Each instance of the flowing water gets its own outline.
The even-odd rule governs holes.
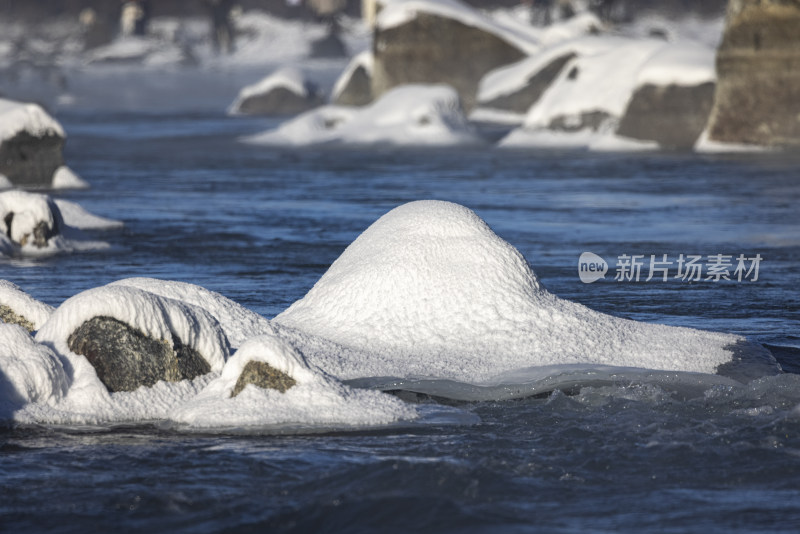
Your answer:
[[[450,200],[473,208],[499,235],[521,250],[549,291],[603,312],[639,320],[737,333],[769,346],[787,373],[738,386],[703,379],[690,391],[671,388],[668,381],[616,377],[524,399],[495,402],[454,403],[459,417],[372,430],[285,435],[184,433],[155,424],[94,427],[20,427],[0,431],[0,525],[8,532],[36,531],[303,532],[377,531],[430,532],[796,532],[800,530],[800,409],[800,279],[800,159],[773,155],[602,154],[546,151],[364,149],[289,151],[241,144],[235,138],[266,129],[268,121],[210,114],[75,114],[60,117],[69,135],[65,159],[93,188],[58,193],[95,213],[125,221],[125,229],[90,235],[111,244],[109,249],[34,259],[0,259],[0,275],[52,306],[77,293],[124,277],[144,276],[191,282],[221,293],[266,316],[273,317],[305,293],[352,240],[383,213],[404,202],[426,198]],[[679,255],[761,258],[757,280],[676,280]],[[578,277],[578,257],[589,250],[607,260],[610,268],[604,280],[585,285]],[[622,255],[642,255],[645,264],[639,281],[614,279]],[[671,262],[668,280],[645,280],[651,254]]]

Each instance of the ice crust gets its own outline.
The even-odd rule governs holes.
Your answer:
[[[718,366],[732,360],[728,346],[744,340],[738,336],[636,322],[600,313],[557,297],[544,289],[520,252],[499,237],[472,211],[460,205],[439,201],[416,201],[393,209],[360,234],[306,295],[272,321],[308,336],[325,339],[367,357],[352,358],[347,352],[319,351],[296,342],[310,362],[343,379],[381,376],[442,378],[477,384],[488,382],[500,374],[534,366],[577,363],[714,373]]]
[[[304,146],[334,144],[357,145],[382,145],[438,146],[473,144],[480,142],[463,113],[457,93],[450,86],[436,85],[409,85],[396,88],[386,93],[373,103],[362,108],[327,105],[305,113],[283,124],[274,130],[244,139],[255,144]]]

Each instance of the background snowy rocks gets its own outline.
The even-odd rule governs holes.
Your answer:
[[[271,74],[257,83],[246,87],[241,90],[235,102],[231,105],[230,112],[234,114],[259,115],[294,115],[309,110],[322,104],[323,98],[316,84],[306,78],[298,68],[284,67]]]
[[[716,92],[714,109],[709,129],[709,139],[717,142],[774,146],[800,146],[800,3],[771,0],[732,0],[729,4],[728,18],[722,42],[717,55],[718,86]]]
[[[63,148],[66,136],[60,124],[36,104],[22,103],[0,98],[0,174],[5,175],[14,185],[30,188],[47,188],[51,187],[56,170],[63,166]]]

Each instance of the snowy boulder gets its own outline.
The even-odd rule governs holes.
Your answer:
[[[457,0],[394,0],[387,3],[379,13],[374,35],[374,71],[372,81],[372,94],[376,97],[397,86],[408,84],[431,84],[442,83],[454,86],[461,98],[465,109],[469,111],[475,106],[478,83],[486,73],[498,67],[519,61],[539,47],[529,37],[507,29]]]
[[[54,311],[53,307],[36,300],[14,284],[5,280],[0,280],[0,321],[9,324],[15,324],[23,327],[30,332],[36,331],[47,321]]]
[[[717,55],[718,81],[709,132],[710,140],[722,143],[749,144],[772,146],[800,146],[800,67],[800,3],[777,0],[734,0],[729,3],[725,31]]]
[[[283,124],[276,129],[245,139],[256,144],[305,146],[310,145],[392,145],[415,146],[449,146],[480,143],[479,138],[463,114],[458,95],[452,88],[444,86],[412,86],[399,87],[388,92],[369,106],[358,108],[328,105],[308,112]]]
[[[52,241],[61,238],[60,234],[64,224],[59,208],[49,196],[15,190],[0,193],[0,237],[4,237],[12,244],[23,249],[45,249],[52,245]]]
[[[714,373],[741,357],[736,347],[750,347],[744,338],[735,335],[645,323],[610,316],[560,298],[545,290],[523,256],[511,245],[496,235],[474,212],[462,206],[442,201],[419,201],[400,206],[379,218],[351,244],[303,298],[272,320],[274,324],[300,334],[292,341],[310,362],[343,379],[371,377],[419,377],[479,384],[513,381],[515,374],[534,367],[581,364]],[[347,350],[320,349],[318,340],[328,341]]]
[[[338,427],[373,426],[417,418],[417,412],[413,407],[392,396],[376,391],[350,388],[306,360],[289,342],[273,335],[254,337],[246,343],[229,359],[220,375],[195,397],[172,411],[168,418],[178,423],[196,428],[223,427],[315,426]]]
[[[205,310],[189,304],[131,287],[119,286],[105,286],[80,293],[63,303],[37,333],[37,341],[48,345],[67,360],[74,371],[74,380],[83,387],[97,388],[99,384],[110,392],[135,390],[142,386],[150,387],[161,381],[177,382],[212,372],[219,372],[228,356],[229,348],[228,341],[218,322]]]
[[[230,107],[230,113],[237,114],[260,115],[294,115],[308,110],[318,106],[322,103],[322,98],[316,85],[306,79],[298,69],[286,67],[278,70],[257,83],[243,88],[234,102]]]
[[[330,100],[332,104],[344,106],[365,106],[373,101],[371,84],[374,61],[372,53],[368,51],[360,54],[353,58],[334,86]]]
[[[635,90],[617,129],[618,135],[635,139],[657,142],[662,148],[691,150],[705,128],[713,105],[715,85],[714,50],[699,44],[669,44],[648,60],[638,76],[638,86]]]
[[[51,188],[55,172],[64,165],[62,151],[66,136],[60,124],[37,105],[17,102],[0,98],[0,175],[4,175],[11,183],[17,186],[33,188]]]

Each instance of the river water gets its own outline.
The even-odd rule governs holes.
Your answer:
[[[769,346],[786,372],[737,387],[709,384],[690,394],[678,394],[659,382],[619,380],[513,401],[456,403],[464,418],[374,430],[286,435],[187,434],[154,424],[93,427],[21,427],[0,431],[0,523],[7,532],[37,531],[304,532],[798,532],[800,523],[800,374],[800,249],[800,159],[774,155],[606,154],[552,151],[339,149],[285,150],[242,144],[236,138],[275,125],[262,119],[230,118],[218,113],[144,114],[70,114],[59,117],[70,135],[65,155],[71,167],[93,186],[88,190],[57,193],[97,214],[125,221],[125,229],[90,235],[111,244],[108,249],[42,258],[1,260],[0,275],[54,307],[76,293],[122,278],[144,276],[191,282],[220,293],[270,318],[304,295],[345,247],[378,217],[403,202],[429,198],[454,201],[472,208],[502,237],[520,250],[549,291],[600,311],[637,320],[737,333]],[[742,281],[676,279],[679,257],[720,255],[762,260]],[[581,253],[594,252],[610,264],[605,279],[584,285],[577,272]],[[623,256],[643,256],[641,279],[614,280]],[[667,254],[670,278],[645,281],[649,259]]]

